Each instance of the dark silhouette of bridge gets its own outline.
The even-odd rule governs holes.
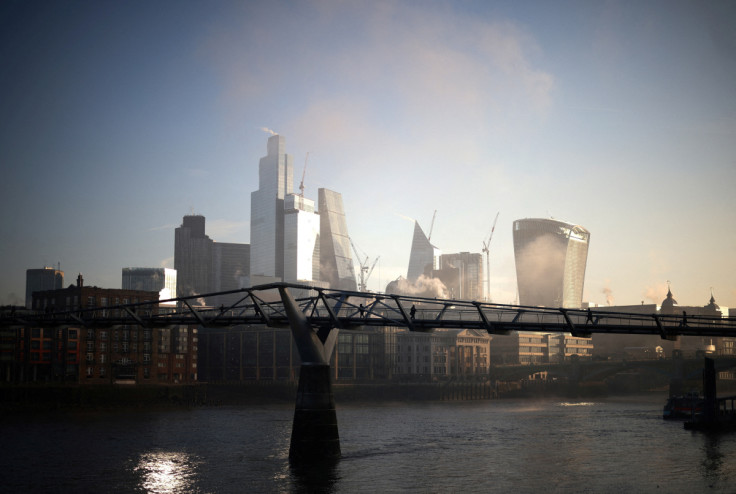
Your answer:
[[[623,334],[653,334],[672,341],[681,335],[696,336],[736,336],[736,318],[722,318],[681,313],[672,315],[623,313],[592,309],[588,310],[522,306],[328,289],[299,284],[273,283],[239,290],[195,295],[163,301],[152,301],[102,307],[70,308],[35,311],[10,307],[0,310],[0,328],[81,326],[95,328],[129,325],[144,327],[166,327],[178,325],[196,325],[204,327],[230,327],[242,325],[264,325],[272,327],[290,327],[302,362],[296,401],[289,459],[297,463],[340,458],[339,437],[330,380],[329,363],[338,333],[333,329],[348,330],[374,326],[402,327],[414,331],[431,331],[435,329],[478,329],[493,334],[507,334],[513,331],[568,332],[577,337],[589,337],[594,333]],[[224,295],[235,301],[226,306],[207,302],[220,299]]]
[[[0,311],[0,327],[59,327],[68,326],[105,327],[121,325],[136,325],[146,327],[164,327],[178,325],[197,325],[205,327],[230,327],[238,325],[264,325],[272,327],[290,327],[290,321],[282,293],[289,293],[295,304],[305,316],[312,330],[324,334],[332,329],[356,329],[368,326],[388,326],[403,327],[413,331],[430,331],[434,329],[480,329],[492,334],[506,334],[513,331],[569,332],[575,336],[586,337],[594,333],[611,334],[656,334],[667,340],[680,336],[736,336],[736,318],[681,314],[640,314],[591,309],[573,309],[523,306],[459,300],[443,299],[316,288],[303,284],[274,283],[239,290],[195,295],[162,301],[152,301],[102,307],[74,308],[50,308],[43,311],[6,307]],[[208,300],[216,300],[225,294],[237,300],[230,305],[208,306]]]

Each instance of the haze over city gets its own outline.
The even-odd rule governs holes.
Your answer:
[[[60,264],[69,285],[80,271],[89,285],[120,287],[122,266],[173,267],[174,229],[192,212],[206,216],[208,236],[219,242],[249,242],[250,193],[258,188],[258,164],[272,132],[286,136],[286,152],[294,156],[295,187],[304,172],[305,196],[316,200],[319,186],[342,193],[350,236],[367,257],[381,257],[368,285],[378,291],[407,270],[414,218],[428,231],[436,209],[431,241],[444,252],[480,252],[498,212],[499,217],[490,250],[491,296],[495,302],[513,303],[517,295],[511,223],[525,217],[552,217],[583,225],[591,234],[583,301],[614,304],[659,303],[666,296],[668,279],[680,304],[706,305],[712,290],[720,306],[735,307],[736,181],[736,7],[730,2],[368,2],[160,2],[4,3],[0,8],[0,161],[3,165],[0,304],[23,304],[26,269]]]

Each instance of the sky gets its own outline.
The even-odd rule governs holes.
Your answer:
[[[258,161],[265,153],[270,130],[283,135],[295,165],[295,186],[304,174],[305,196],[317,200],[317,188],[325,187],[342,193],[350,236],[370,265],[380,256],[367,286],[376,292],[407,271],[415,219],[443,253],[480,252],[498,215],[490,247],[491,297],[495,303],[514,303],[517,296],[511,224],[517,219],[551,217],[584,226],[591,234],[583,300],[601,304],[661,303],[669,286],[680,305],[707,305],[712,291],[719,306],[736,307],[736,7],[729,1],[371,1],[125,1],[7,1],[0,3],[0,214],[0,304],[24,304],[25,269],[62,265],[67,286],[82,272],[86,285],[120,288],[122,267],[173,267],[174,230],[188,213],[205,215],[207,235],[219,242],[249,242],[250,193],[258,188]]]

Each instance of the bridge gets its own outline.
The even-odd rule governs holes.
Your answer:
[[[81,326],[99,328],[127,325],[152,328],[180,325],[196,325],[204,327],[229,327],[241,325],[265,325],[271,327],[290,327],[302,362],[298,387],[289,458],[296,462],[335,459],[340,457],[339,437],[329,374],[329,363],[339,330],[389,326],[406,328],[412,331],[431,331],[437,329],[477,329],[493,334],[507,334],[513,331],[570,333],[577,337],[590,337],[593,333],[614,334],[654,334],[670,341],[680,336],[736,337],[736,319],[682,314],[643,314],[612,312],[603,310],[535,307],[338,290],[288,283],[273,283],[239,290],[196,295],[163,301],[152,301],[92,308],[35,311],[9,307],[0,310],[0,328]],[[215,303],[224,295],[235,301],[227,306]]]

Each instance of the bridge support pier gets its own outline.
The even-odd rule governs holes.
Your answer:
[[[289,456],[291,464],[314,464],[334,461],[340,458],[341,453],[334,398],[331,385],[329,361],[331,357],[337,335],[337,329],[329,330],[323,342],[312,328],[286,287],[280,287],[279,291],[288,317],[293,337],[302,360],[296,401]]]
[[[334,460],[339,458],[341,454],[335,405],[330,380],[330,365],[304,363],[301,367],[296,401],[289,456],[291,461],[299,463]]]

